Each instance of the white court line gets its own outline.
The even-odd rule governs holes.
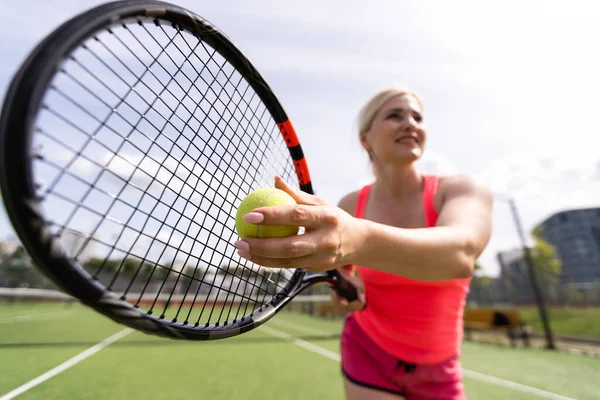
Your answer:
[[[21,315],[10,317],[0,318],[0,324],[5,324],[9,323],[27,321],[32,320],[43,319],[51,315],[63,314],[70,313],[72,310],[66,310],[62,311],[57,311],[44,313],[40,313],[28,315]]]
[[[561,400],[575,400],[575,399],[559,395],[554,393],[531,387],[514,382],[483,374],[478,372],[469,370],[463,369],[464,375],[469,378],[478,380],[484,382],[493,384],[536,395],[545,398]]]
[[[0,400],[10,400],[45,381],[55,376],[96,353],[104,348],[130,334],[134,330],[130,328],[127,328],[105,339],[97,344],[82,352],[54,368],[28,382],[6,394],[0,397]]]
[[[288,334],[263,325],[260,329],[274,336],[276,336],[285,340],[288,340],[301,347],[335,361],[340,361],[340,355],[337,353],[313,344]],[[1,398],[0,398],[0,400],[5,400]]]
[[[491,376],[474,371],[468,370],[463,368],[463,372],[466,377],[488,383],[535,395],[542,398],[561,400],[575,400],[575,399],[563,396],[550,392]],[[308,350],[335,361],[340,361],[340,355],[334,352],[303,340],[288,334],[263,325],[260,329],[274,336],[280,337]],[[305,331],[310,332],[311,328],[303,327]],[[320,332],[315,329],[313,333]],[[0,400],[5,400],[1,398]]]

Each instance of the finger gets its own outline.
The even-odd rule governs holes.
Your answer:
[[[244,251],[253,255],[268,258],[294,258],[307,256],[315,253],[317,249],[317,242],[310,233],[303,235],[281,238],[271,238],[267,239],[249,238],[235,242],[235,246],[240,250]]]
[[[280,206],[273,206],[259,207],[244,215],[243,220],[250,223],[261,225],[299,226],[310,228],[332,223],[338,219],[333,210],[326,207],[318,207],[306,205],[282,205]]]
[[[328,203],[317,196],[309,194],[298,189],[291,187],[284,179],[279,176],[275,176],[275,187],[284,191],[294,198],[294,199],[298,204],[313,205],[324,205]]]

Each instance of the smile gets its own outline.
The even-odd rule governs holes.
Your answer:
[[[419,144],[419,140],[417,138],[410,136],[405,136],[395,139],[396,144],[397,143],[413,143],[418,145]]]

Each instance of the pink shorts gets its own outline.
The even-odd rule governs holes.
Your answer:
[[[350,313],[346,318],[341,340],[341,356],[342,372],[346,378],[357,385],[404,396],[407,400],[432,399],[465,400],[464,388],[462,382],[462,368],[457,356],[437,364],[410,364],[396,358],[385,351],[373,342]]]

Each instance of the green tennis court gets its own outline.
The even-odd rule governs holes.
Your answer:
[[[78,304],[5,304],[0,304],[0,399],[189,399],[343,399],[338,357],[340,320],[324,320],[297,313],[283,312],[262,328],[233,339],[211,342],[182,342],[152,337],[138,332],[133,332]],[[600,390],[600,359],[563,353],[466,342],[463,348],[466,391],[470,399],[522,399],[553,398],[596,399]],[[115,341],[107,346],[97,345],[108,338]],[[22,392],[14,397],[20,387]]]

